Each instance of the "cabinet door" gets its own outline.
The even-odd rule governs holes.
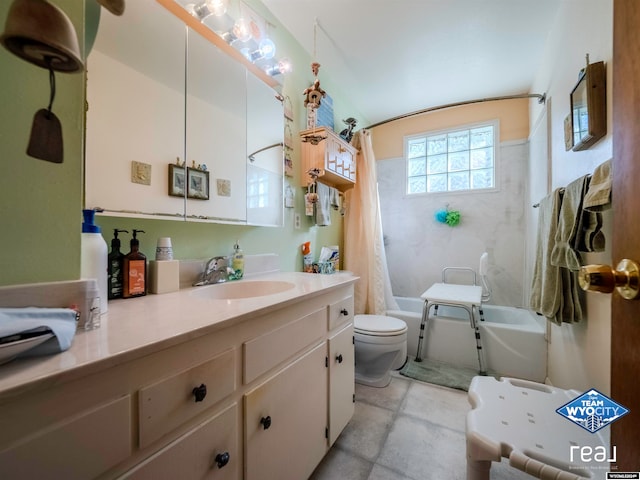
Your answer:
[[[193,30],[188,30],[186,105],[186,133],[185,146],[187,166],[206,164],[207,169],[209,198],[205,199],[197,195],[197,190],[192,191],[186,203],[186,212],[188,220],[199,220],[236,223],[245,223],[246,216],[246,72],[243,66]],[[191,171],[193,179],[204,175]]]
[[[325,365],[326,351],[326,343],[322,343],[289,365],[265,382],[246,394],[244,399],[245,415],[245,452],[246,468],[245,477],[249,480],[298,480],[308,478],[327,451],[326,429],[327,425],[327,370]]]
[[[35,479],[42,480],[52,479],[79,480],[94,478],[128,457],[132,451],[131,433],[132,429],[131,397],[128,395],[98,406],[94,409],[83,411],[74,416],[18,441],[16,445],[0,452],[0,478],[16,480],[22,479],[29,480]],[[47,402],[45,407],[55,412],[55,403]]]
[[[283,226],[284,197],[283,193],[284,183],[284,158],[283,139],[284,125],[283,106],[275,91],[250,72],[247,72],[247,215],[247,223],[251,225],[272,226]]]
[[[160,480],[193,479],[228,480],[238,480],[240,469],[240,461],[238,453],[236,428],[237,410],[235,403],[221,413],[206,421],[169,445],[130,471],[121,478]]]
[[[329,338],[329,445],[333,444],[351,418],[354,412],[354,395],[355,391],[354,368],[355,363],[353,337],[353,324],[351,323]]]
[[[168,165],[184,155],[185,28],[183,23],[154,0],[138,0],[127,4],[126,12],[121,16],[102,14],[95,43],[87,61],[87,93],[85,175],[86,208],[99,207],[128,216],[157,215],[173,219],[182,218],[184,214],[184,199],[168,195],[167,180]]]

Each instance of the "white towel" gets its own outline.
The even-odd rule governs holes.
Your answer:
[[[27,307],[23,308],[0,308],[0,337],[7,337],[47,327],[54,333],[54,337],[26,352],[25,355],[43,355],[65,351],[70,347],[76,331],[76,311],[65,308],[52,308]]]
[[[611,204],[611,188],[612,184],[611,159],[601,164],[594,170],[588,190],[584,198],[583,208],[586,210],[597,212],[610,208]]]
[[[316,184],[318,200],[315,204],[315,215],[316,225],[321,226],[331,226],[331,200],[330,187],[326,185],[316,181]]]
[[[334,210],[338,210],[341,208],[341,204],[340,193],[337,188],[331,187],[330,188],[330,201],[331,205]]]

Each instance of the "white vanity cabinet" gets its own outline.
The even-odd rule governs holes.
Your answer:
[[[353,414],[353,283],[348,283],[237,318],[201,335],[192,332],[181,342],[172,341],[161,347],[147,346],[147,351],[124,362],[110,361],[107,368],[97,368],[84,375],[73,375],[0,394],[0,478],[23,479],[132,479],[295,480],[308,478]],[[99,330],[80,335],[100,334]],[[122,317],[117,320],[141,321]]]
[[[295,480],[308,478],[327,451],[327,442],[325,434],[327,426],[327,387],[326,346],[323,342],[293,362],[246,394],[244,401],[245,411],[245,436],[246,478],[253,479]]]

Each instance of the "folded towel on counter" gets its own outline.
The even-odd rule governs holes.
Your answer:
[[[611,207],[611,198],[612,176],[611,168],[612,160],[610,159],[601,164],[594,170],[588,190],[584,198],[583,207],[586,210],[597,212],[605,210]]]
[[[330,187],[326,185],[316,181],[317,201],[315,204],[315,223],[319,226],[327,226],[331,225],[331,200]]]
[[[6,346],[14,335],[18,340],[20,335],[27,336],[43,330],[48,329],[55,335],[48,340],[23,353],[23,355],[43,355],[61,352],[66,350],[70,347],[76,331],[76,310],[64,308],[52,308],[26,307],[24,308],[0,308],[0,338]]]

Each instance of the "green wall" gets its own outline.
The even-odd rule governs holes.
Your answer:
[[[4,162],[5,172],[0,177],[0,285],[76,279],[80,271],[80,238],[83,183],[84,74],[57,74],[57,94],[53,109],[63,125],[65,155],[63,164],[55,164],[34,159],[25,154],[33,114],[48,103],[48,75],[46,71],[19,59],[3,48],[0,52],[0,102],[4,107],[0,114],[0,161]],[[332,212],[332,227],[315,227],[304,214],[303,189],[299,186],[300,170],[300,147],[297,139],[298,131],[306,126],[302,92],[314,80],[310,68],[311,58],[279,24],[259,2],[251,0],[250,5],[276,27],[269,30],[279,49],[278,56],[286,56],[292,60],[294,71],[285,79],[282,93],[291,97],[294,109],[294,176],[288,180],[294,188],[296,199],[294,209],[285,209],[285,225],[281,228],[237,226],[99,216],[98,221],[109,244],[112,228],[141,229],[147,233],[140,236],[142,251],[151,257],[155,250],[156,239],[161,236],[172,236],[175,256],[179,259],[203,258],[229,253],[235,240],[239,239],[245,254],[276,253],[281,256],[281,270],[301,270],[302,259],[299,246],[306,241],[311,241],[316,257],[322,245],[342,244],[342,219],[336,212]],[[319,77],[323,87],[333,99],[336,128],[340,128],[342,117],[355,116],[360,124],[367,124],[367,120],[349,105],[348,96],[331,81],[330,72],[321,68]],[[77,0],[55,0],[55,4],[62,8],[72,20],[80,37],[84,36],[84,3]],[[10,2],[1,2],[0,7],[0,24],[4,25]],[[294,213],[301,214],[301,229],[294,229]],[[125,233],[123,247],[127,249]]]

